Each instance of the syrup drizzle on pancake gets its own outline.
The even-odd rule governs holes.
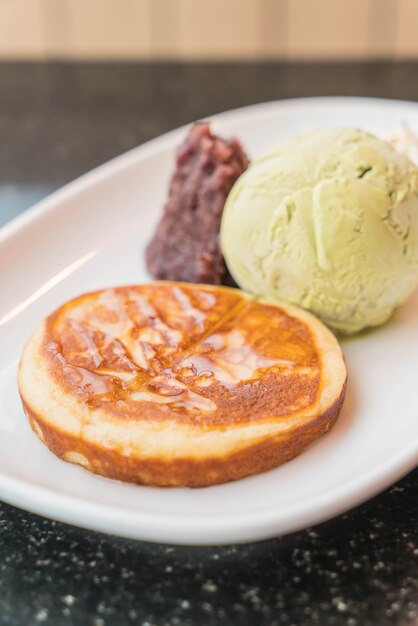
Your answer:
[[[246,298],[237,290],[164,283],[111,289],[78,298],[66,304],[48,318],[44,349],[49,358],[51,373],[66,390],[82,398],[92,408],[106,405],[106,410],[124,419],[176,419],[211,424],[241,423],[269,417],[284,417],[313,403],[317,396],[320,384],[320,361],[310,332],[302,322],[291,317],[278,308]]]

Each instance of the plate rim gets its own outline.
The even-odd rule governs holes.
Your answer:
[[[120,525],[117,535],[126,538],[164,544],[207,546],[236,544],[262,540],[289,534],[337,517],[368,500],[404,476],[412,469],[418,454],[418,442],[413,442],[407,454],[398,455],[387,468],[385,472],[375,469],[366,476],[360,486],[354,481],[347,483],[343,492],[338,487],[322,496],[304,500],[296,505],[292,502],[292,511],[285,516],[284,530],[279,530],[280,525],[274,515],[274,508],[248,513],[244,519],[239,514],[219,515],[211,517],[208,521],[175,514],[170,515],[169,522],[171,537],[167,536],[167,527],[164,513],[154,513],[128,510],[120,507],[115,515],[116,507],[90,502],[0,474],[1,499],[10,504],[39,515],[85,529],[106,534],[115,534],[115,522]],[[303,522],[304,516],[308,511],[311,521],[308,526]],[[240,525],[240,537],[236,537],[237,519]],[[315,501],[316,514],[312,514],[310,506]],[[334,493],[339,493],[338,506],[335,505]],[[76,468],[79,472],[88,471],[81,468]],[[26,491],[34,497],[25,497]],[[28,508],[28,502],[34,503]],[[200,537],[204,532],[204,540]]]
[[[208,519],[171,514],[169,520],[169,532],[164,521],[166,514],[132,510],[88,501],[0,473],[0,499],[33,513],[83,528],[111,534],[115,534],[115,527],[119,526],[117,534],[126,538],[181,545],[216,545],[256,541],[294,532],[306,527],[303,520],[308,513],[311,526],[337,516],[371,498],[413,469],[418,459],[418,441],[413,440],[407,448],[392,458],[390,463],[385,462],[366,474],[359,483],[358,479],[346,483],[343,492],[339,486],[323,494],[294,503],[283,518],[283,512],[272,507],[248,513],[244,519],[240,518],[239,537],[236,536],[237,514],[217,515]],[[175,147],[177,139],[191,126],[191,122],[154,138],[115,157],[84,174],[55,191],[0,228],[0,247],[11,238],[42,217],[60,210],[63,201],[99,184],[102,180],[150,157],[154,153]],[[206,117],[214,122],[227,121],[229,117],[256,117],[284,107],[327,106],[331,104],[357,106],[371,105],[389,109],[393,107],[412,109],[418,114],[418,103],[406,100],[349,96],[325,96],[276,100],[240,107]]]
[[[142,161],[141,153],[145,151],[157,152],[192,126],[198,120],[194,120],[189,122],[150,139],[100,164],[61,186],[5,224],[0,229],[0,246],[10,237],[43,215],[51,211],[60,209],[54,206],[76,192],[97,184],[109,174],[108,170],[116,172],[123,169],[130,161]],[[361,105],[368,104],[386,108],[394,106],[409,108],[415,108],[418,115],[418,103],[410,100],[360,96],[307,96],[307,97],[276,99],[249,105],[245,105],[228,110],[218,112],[204,116],[200,120],[208,119],[213,122],[241,114],[262,114],[272,109],[288,106],[305,106],[305,104],[322,106],[333,102],[339,104]]]

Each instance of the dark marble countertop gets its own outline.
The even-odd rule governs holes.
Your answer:
[[[414,626],[418,624],[418,469],[390,489],[347,514],[309,530],[257,544],[216,548],[167,547],[109,537],[40,518],[0,502],[0,626],[62,625],[217,626],[324,626]],[[338,63],[334,64],[247,63],[239,64],[0,64],[0,225],[52,190],[98,164],[150,138],[179,125],[229,108],[279,98],[319,95],[365,95],[418,100],[418,63]]]

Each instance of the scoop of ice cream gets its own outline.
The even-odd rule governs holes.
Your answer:
[[[396,307],[406,299],[418,283],[418,169],[405,157],[399,154],[384,141],[360,130],[331,129],[306,133],[286,142],[252,164],[236,183],[227,199],[221,227],[221,244],[229,270],[239,285],[250,292],[298,305],[313,312],[334,329],[349,333],[385,322]]]

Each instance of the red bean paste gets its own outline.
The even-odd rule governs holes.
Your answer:
[[[237,139],[225,140],[213,134],[208,123],[201,122],[194,125],[178,151],[175,170],[170,183],[168,199],[156,231],[146,250],[146,259],[148,270],[155,279],[219,285],[231,285],[235,284],[227,269],[220,247],[219,235],[221,218],[226,199],[234,183],[248,166],[248,159]]]

